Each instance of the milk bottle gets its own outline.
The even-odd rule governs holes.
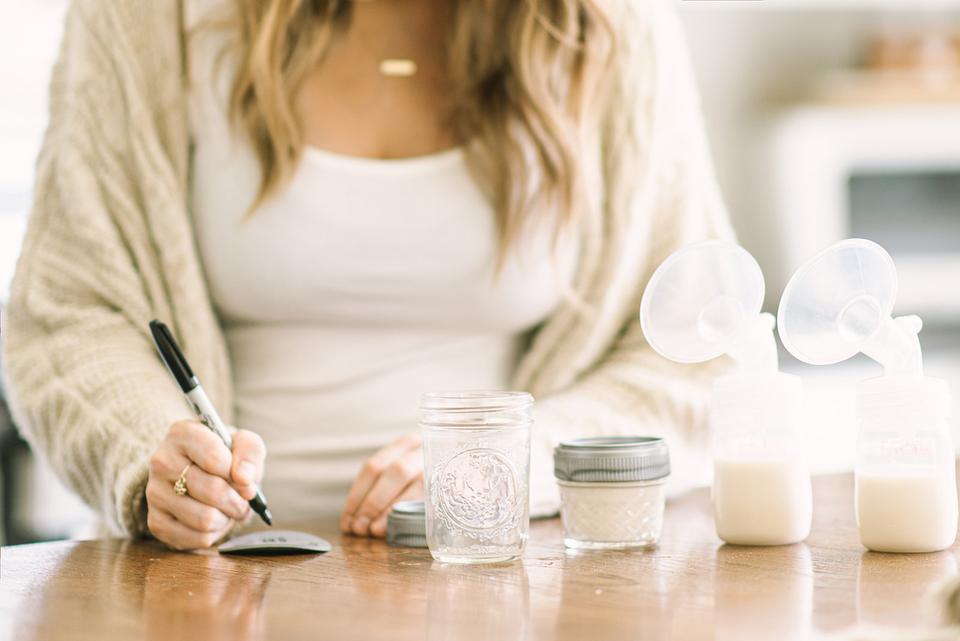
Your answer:
[[[712,495],[717,533],[725,542],[746,545],[777,545],[802,541],[810,532],[812,513],[811,479],[802,454],[803,446],[798,419],[802,396],[800,380],[796,376],[774,372],[761,375],[741,374],[721,378],[715,383],[711,416],[715,456]]]
[[[921,350],[918,337],[922,324],[917,316],[891,318],[897,287],[896,271],[891,258],[880,246],[867,240],[849,239],[823,251],[798,270],[784,291],[779,310],[781,341],[799,359],[812,364],[834,364],[862,352],[884,366],[884,376],[860,382],[856,392],[859,432],[855,479],[855,507],[861,544],[872,550],[887,552],[932,552],[951,546],[957,536],[958,510],[954,450],[949,426],[950,398],[947,382],[923,375]]]
[[[799,378],[778,371],[773,315],[760,313],[765,292],[762,272],[752,256],[734,243],[714,241],[687,246],[669,257],[654,273],[641,302],[641,324],[649,344],[664,357],[679,362],[695,364],[727,354],[738,364],[736,373],[718,379],[713,386],[710,417],[715,463],[712,497],[717,533],[725,542],[746,545],[776,545],[798,542],[809,534],[812,516],[811,484],[803,454],[803,441],[798,422],[802,392]]]
[[[860,426],[855,495],[858,527],[862,544],[871,550],[893,552],[927,552],[945,549],[954,543],[958,524],[958,502],[952,441],[947,419],[949,415],[949,390],[945,381],[926,377],[892,377],[886,376],[861,383],[858,390],[858,410]]]

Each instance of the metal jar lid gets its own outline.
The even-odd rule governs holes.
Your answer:
[[[580,482],[618,482],[651,481],[666,477],[670,474],[669,452],[666,442],[658,437],[625,436],[584,438],[561,442],[554,450],[554,470],[556,478],[563,481]]]
[[[394,504],[387,518],[387,543],[394,546],[427,548],[424,501],[404,501]]]

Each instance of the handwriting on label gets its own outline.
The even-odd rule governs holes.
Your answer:
[[[266,537],[261,539],[260,543],[286,543],[287,539],[284,537]]]

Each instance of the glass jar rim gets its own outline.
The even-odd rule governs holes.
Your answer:
[[[428,392],[421,395],[420,410],[431,412],[446,412],[459,413],[512,411],[525,409],[533,405],[534,399],[532,395],[526,392],[518,391],[500,391],[467,390],[463,391],[448,391]]]

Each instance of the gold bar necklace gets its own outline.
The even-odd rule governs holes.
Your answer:
[[[390,77],[411,77],[417,73],[418,67],[414,60],[406,58],[386,58],[379,61],[379,74]]]

